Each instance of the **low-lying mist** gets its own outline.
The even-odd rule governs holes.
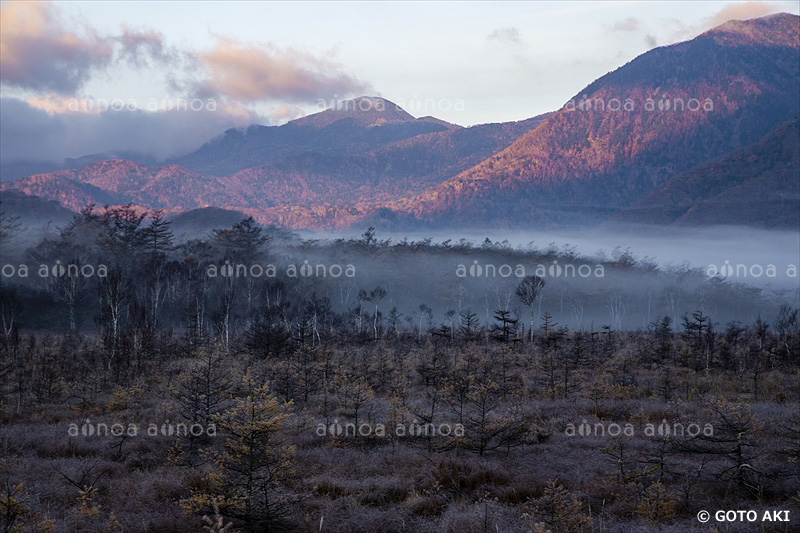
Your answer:
[[[212,315],[223,292],[233,290],[233,327],[245,328],[250,316],[277,282],[281,284],[297,307],[312,298],[328,299],[333,310],[349,316],[377,316],[383,327],[420,329],[458,326],[462,313],[469,309],[484,326],[494,324],[496,311],[507,311],[525,327],[539,328],[547,313],[547,320],[572,329],[640,329],[667,315],[678,325],[684,315],[700,311],[722,327],[732,321],[751,323],[760,317],[770,321],[784,304],[800,308],[798,273],[800,233],[734,228],[683,229],[639,228],[625,233],[595,230],[583,232],[508,232],[466,230],[449,233],[404,234],[375,232],[317,233],[293,233],[273,228],[263,230],[271,239],[263,251],[252,258],[231,260],[208,228],[175,230],[175,241],[165,257],[174,268],[175,287],[170,294],[179,293],[187,261],[197,261],[197,242],[205,245],[200,270],[206,277],[208,307]],[[119,258],[106,252],[89,232],[82,242],[66,244],[58,229],[28,226],[3,246],[3,283],[46,292],[52,289],[52,280],[35,275],[40,265],[70,264],[70,251],[79,246],[84,262],[113,265]],[[531,311],[515,293],[524,276],[539,276],[546,282]],[[181,328],[181,301],[171,302],[174,326]],[[23,279],[11,270],[22,263],[28,264],[32,275]],[[130,267],[131,277],[148,277],[146,268]],[[97,280],[89,280],[83,289],[95,298]],[[84,327],[91,327],[91,310],[85,311]],[[386,292],[378,299],[369,296],[377,287]],[[234,268],[232,277],[221,274],[225,265]]]
[[[765,288],[794,290],[800,286],[797,270],[800,265],[800,231],[770,230],[745,227],[721,226],[703,228],[679,227],[635,226],[623,231],[589,229],[581,231],[533,230],[527,231],[511,230],[507,231],[470,229],[442,232],[380,232],[379,237],[398,242],[404,239],[417,241],[429,238],[436,244],[447,240],[455,243],[463,239],[479,245],[487,239],[525,250],[572,249],[581,256],[605,261],[612,257],[615,250],[628,251],[636,257],[654,262],[661,270],[684,265],[702,270],[713,275],[729,265],[734,269],[732,274],[725,276],[729,281]],[[364,230],[339,232],[297,232],[304,238],[332,239],[357,237]]]

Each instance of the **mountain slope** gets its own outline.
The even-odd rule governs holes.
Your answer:
[[[16,190],[26,194],[59,201],[63,206],[77,211],[91,203],[102,205],[117,205],[129,203],[146,207],[173,210],[190,209],[196,207],[233,203],[241,204],[249,201],[247,197],[229,188],[223,179],[205,175],[174,165],[158,167],[148,167],[126,160],[113,159],[94,162],[78,170],[62,170],[51,173],[35,175],[2,185],[2,190]]]
[[[759,19],[724,24],[692,40],[652,50],[590,84],[567,105],[534,130],[525,135],[504,150],[428,192],[392,203],[392,208],[438,224],[485,223],[501,226],[568,225],[596,222],[644,197],[677,173],[751,143],[800,110],[800,42],[797,15],[781,14]],[[626,111],[626,102],[634,107]]]
[[[385,99],[362,97],[278,127],[254,126],[245,130],[230,130],[188,156],[162,166],[147,166],[121,159],[97,161],[83,167],[41,174],[0,185],[0,190],[13,190],[54,200],[76,211],[91,202],[111,205],[128,203],[175,213],[211,205],[252,215],[262,222],[307,229],[336,228],[373,223],[393,226],[556,227],[596,224],[633,205],[664,186],[671,178],[752,144],[800,111],[800,16],[781,14],[759,19],[729,22],[686,42],[651,50],[592,83],[556,112],[519,122],[462,128],[431,117],[415,118]],[[686,213],[666,216],[668,222],[715,219],[711,211],[723,208],[720,202],[754,198],[758,181],[744,180],[740,190],[719,190],[717,203],[696,191],[707,204],[687,207]],[[752,168],[750,175],[785,189],[784,174]],[[767,217],[760,221],[754,216],[752,224],[785,224]],[[789,189],[783,201],[796,202]],[[720,178],[724,185],[735,178]]]
[[[311,152],[287,158],[269,165],[246,169],[230,176],[231,183],[248,190],[257,190],[274,205],[288,205],[309,206],[316,204],[351,205],[359,201],[387,201],[404,194],[421,192],[470,167],[510,144],[513,140],[539,124],[545,118],[535,117],[526,121],[498,124],[489,124],[419,135],[367,152],[354,155],[339,155]]]
[[[303,152],[262,166],[244,169],[229,176],[221,177],[200,173],[175,164],[151,167],[120,159],[96,161],[80,169],[70,169],[36,175],[1,185],[2,190],[15,190],[56,200],[75,211],[92,202],[101,205],[131,204],[174,212],[209,206],[245,211],[264,221],[309,228],[347,224],[358,211],[351,208],[357,202],[387,201],[399,196],[421,192],[468,168],[503,148],[544,120],[544,116],[517,122],[461,128],[427,117],[423,121],[442,131],[421,134],[368,151],[349,155],[323,152]],[[368,110],[363,118],[347,113],[325,112],[300,119],[301,126],[322,129],[342,123],[337,117],[363,124],[374,123],[376,115]],[[406,123],[410,115],[399,109],[377,115],[383,125],[370,130],[379,134],[393,123]],[[270,212],[271,208],[279,208],[280,215]],[[292,215],[287,219],[285,214],[287,209]]]
[[[70,222],[76,213],[61,206],[58,202],[51,200],[45,200],[36,196],[32,196],[16,191],[2,191],[0,195],[0,213],[8,219],[13,219],[23,230],[31,226],[41,226],[51,224],[55,226],[62,226]]]
[[[752,144],[716,160],[693,168],[672,178],[660,189],[614,216],[610,221],[610,225],[638,224],[715,225],[720,224],[753,226],[771,228],[779,227],[797,229],[800,224],[800,119],[796,116]]]
[[[171,162],[199,172],[220,176],[229,175],[244,169],[270,164],[285,158],[311,152],[333,155],[350,155],[365,152],[398,141],[422,134],[453,130],[459,127],[427,118],[416,119],[392,102],[379,97],[361,97],[356,99],[339,102],[338,107],[291,121],[281,126],[266,126],[254,125],[244,129],[232,129],[202,146],[196,151]]]

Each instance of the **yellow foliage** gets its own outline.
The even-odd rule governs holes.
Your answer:
[[[532,523],[529,530],[537,533],[548,530],[544,527],[551,528],[552,533],[578,533],[591,529],[592,517],[583,513],[583,505],[577,497],[565,488],[556,480],[551,480],[547,485],[543,495],[539,498],[526,504],[527,517]],[[534,518],[539,520],[543,519],[543,522],[534,522]]]
[[[106,411],[112,412],[126,409],[132,407],[141,400],[143,393],[142,389],[140,385],[134,385],[130,387],[119,387],[114,393],[112,397],[106,404]]]
[[[101,507],[93,504],[93,499],[97,491],[95,488],[86,486],[79,493],[79,498],[80,505],[78,509],[78,514],[83,518],[90,518],[98,515]]]
[[[660,483],[656,482],[648,487],[643,494],[636,509],[639,516],[653,522],[660,522],[674,517],[676,513],[675,502],[672,496],[666,488]]]
[[[283,445],[280,437],[291,415],[290,411],[291,403],[283,404],[270,394],[268,384],[258,386],[251,382],[248,387],[248,395],[243,398],[238,398],[230,408],[214,417],[219,429],[227,435],[221,450],[213,454],[213,469],[206,475],[204,487],[193,492],[190,497],[181,501],[181,505],[185,512],[195,514],[245,517],[271,520],[286,510],[286,502],[277,495],[264,500],[264,494],[274,491],[291,471],[294,447]]]

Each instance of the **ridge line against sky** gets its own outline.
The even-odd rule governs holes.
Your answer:
[[[135,152],[162,159],[187,153],[226,129],[255,123],[279,124],[355,96],[378,95],[395,102],[415,116],[431,115],[461,125],[525,119],[557,108],[592,81],[654,47],[687,40],[728,20],[752,18],[778,12],[798,13],[797,2],[287,2],[32,2],[2,1],[0,19],[0,164],[30,159],[55,161],[95,153]],[[194,97],[205,104],[196,111],[167,110],[166,106]],[[95,102],[122,102],[126,109],[96,111]]]

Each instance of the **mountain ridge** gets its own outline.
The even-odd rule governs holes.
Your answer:
[[[596,223],[610,211],[628,206],[659,187],[677,173],[757,140],[800,109],[798,88],[800,45],[796,31],[790,36],[791,46],[784,46],[786,39],[760,39],[772,44],[753,46],[726,38],[716,42],[725,30],[710,31],[692,40],[651,50],[595,81],[578,93],[578,106],[562,108],[537,127],[486,160],[417,197],[397,200],[391,208],[428,220],[456,224],[475,219],[476,212],[487,221],[490,213],[503,212],[509,222],[563,224],[574,223],[575,208],[582,223]],[[638,106],[635,112],[609,112],[598,103],[632,100]],[[778,30],[799,20],[797,16],[787,15],[771,19]],[[696,111],[686,112],[688,101],[699,102]],[[562,216],[547,216],[560,208],[566,210]],[[653,111],[646,111],[647,101],[653,102]],[[711,112],[704,105],[709,101],[715,106]],[[673,111],[681,101],[683,113]],[[588,100],[588,109],[580,106]]]
[[[53,199],[76,211],[86,203],[129,203],[176,212],[212,205],[253,215],[261,221],[302,229],[343,228],[366,224],[426,226],[565,227],[598,224],[636,204],[680,174],[753,144],[800,111],[800,16],[781,14],[775,16],[726,23],[687,41],[652,49],[592,82],[557,111],[518,122],[487,124],[465,128],[431,117],[416,118],[386,99],[367,96],[337,103],[335,107],[277,126],[251,126],[242,130],[227,130],[190,155],[153,167],[119,159],[95,161],[79,169],[65,169],[21,179],[0,187]]]
[[[606,223],[609,228],[628,224],[688,225],[735,224],[771,228],[777,227],[798,229],[800,221],[800,116],[796,116],[782,124],[754,143],[707,163],[695,167],[672,178],[662,187],[635,204],[619,212]]]

